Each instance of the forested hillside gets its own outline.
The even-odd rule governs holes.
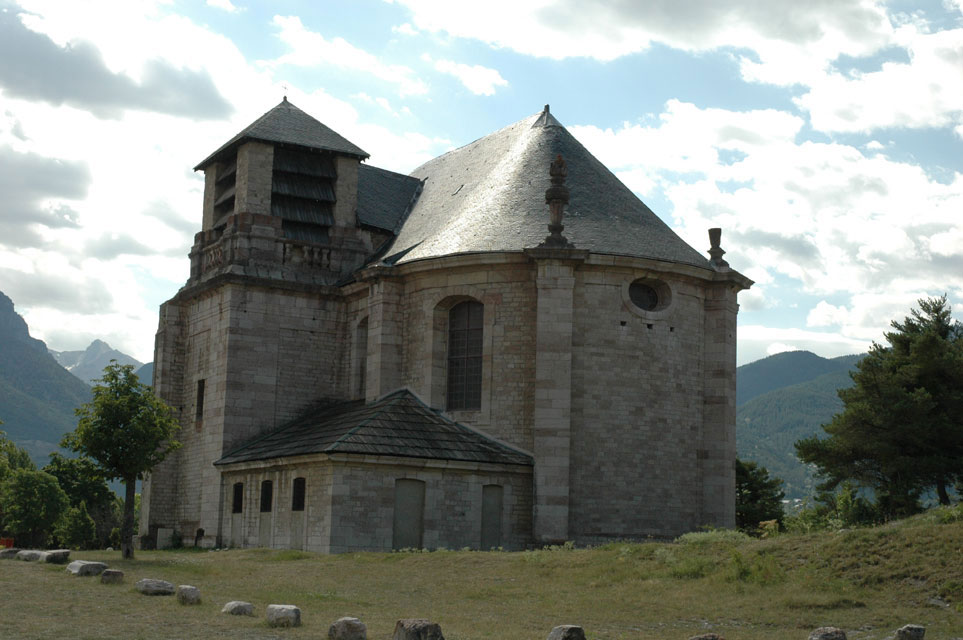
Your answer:
[[[828,422],[842,406],[836,391],[851,384],[849,373],[861,356],[855,355],[827,359],[808,352],[797,351],[781,353],[737,368],[737,380],[740,390],[745,383],[750,389],[742,395],[748,398],[737,409],[737,444],[739,459],[755,461],[783,480],[786,498],[803,498],[812,494],[813,480],[811,470],[796,459],[794,445],[797,440],[821,432],[821,425]],[[794,379],[798,382],[776,388],[775,383]]]
[[[15,312],[13,302],[0,291],[0,419],[4,423],[0,428],[17,444],[27,450],[38,464],[45,464],[47,455],[57,448],[63,434],[74,429],[76,425],[74,409],[90,399],[90,388],[56,362],[42,341],[31,338],[25,320]]]

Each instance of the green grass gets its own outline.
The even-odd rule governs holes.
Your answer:
[[[871,529],[752,539],[727,531],[689,534],[676,543],[613,543],[589,550],[561,547],[517,553],[449,551],[386,554],[364,553],[329,556],[286,550],[176,551],[139,552],[134,562],[123,562],[115,552],[81,552],[71,557],[104,561],[125,572],[125,585],[102,586],[97,579],[68,576],[61,567],[14,561],[0,562],[0,638],[325,638],[329,623],[344,615],[357,616],[367,624],[372,640],[389,639],[397,618],[425,617],[440,623],[447,640],[500,639],[542,639],[557,624],[582,624],[591,639],[684,639],[710,630],[731,639],[805,638],[813,627],[839,625],[860,640],[883,639],[906,623],[924,624],[927,638],[936,640],[963,635],[963,520],[952,512],[935,510],[915,518]],[[173,598],[140,596],[132,586],[144,576],[200,587],[204,603],[194,607],[179,606]],[[264,622],[264,608],[271,603],[295,604],[302,609],[302,628],[272,631]],[[236,599],[254,602],[258,615],[254,619],[219,614],[225,602]]]

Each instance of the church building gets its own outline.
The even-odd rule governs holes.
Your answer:
[[[548,109],[427,162],[407,176],[370,166],[366,152],[285,99],[194,167],[206,176],[200,229],[190,253],[190,278],[174,297],[162,305],[155,348],[154,389],[179,414],[181,447],[153,470],[143,485],[141,544],[164,546],[175,533],[200,546],[257,546],[329,552],[415,548],[521,549],[571,540],[579,544],[676,535],[704,526],[731,527],[735,524],[735,372],[737,293],[753,284],[724,261],[719,229],[710,229],[708,258],[685,243],[565,129]]]

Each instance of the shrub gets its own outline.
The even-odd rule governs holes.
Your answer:
[[[738,544],[752,539],[747,534],[737,530],[731,529],[716,529],[711,531],[692,532],[684,534],[675,540],[680,544],[688,545],[727,544]]]
[[[55,534],[62,545],[76,549],[89,549],[95,541],[97,535],[95,522],[89,515],[85,502],[81,502],[79,506],[70,508],[55,529]]]
[[[5,529],[11,532],[23,546],[45,546],[56,524],[60,521],[68,507],[68,499],[54,477],[42,471],[21,468],[14,470],[3,484],[0,500],[3,505]]]

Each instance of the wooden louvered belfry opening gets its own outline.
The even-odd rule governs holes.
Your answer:
[[[219,220],[228,214],[233,213],[235,202],[237,167],[237,158],[235,154],[223,164],[222,168],[218,171],[215,186],[214,215],[215,220]]]
[[[328,240],[328,230],[334,223],[333,209],[335,201],[335,184],[337,176],[333,154],[300,148],[277,146],[274,151],[271,206],[272,214],[281,218],[285,238],[301,242],[324,243]]]

